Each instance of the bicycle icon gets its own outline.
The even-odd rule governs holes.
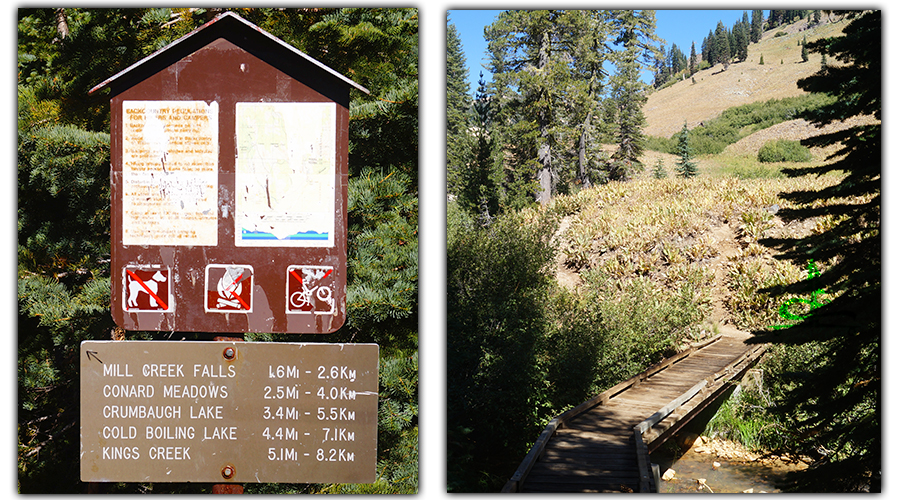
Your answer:
[[[333,267],[329,266],[297,266],[288,266],[287,275],[287,297],[286,312],[304,314],[333,314],[335,306]]]

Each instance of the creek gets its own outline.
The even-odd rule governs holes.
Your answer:
[[[651,454],[650,461],[659,465],[661,477],[668,469],[674,470],[674,479],[660,481],[659,493],[776,493],[782,491],[787,473],[799,467],[779,461],[749,461],[742,459],[731,459],[718,456],[714,453],[701,453],[692,449],[679,455],[670,451],[659,451]]]

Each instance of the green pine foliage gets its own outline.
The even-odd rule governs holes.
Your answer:
[[[659,179],[663,179],[668,176],[663,159],[659,158],[655,165],[652,173],[654,178]]]
[[[653,56],[644,49],[652,41],[657,41],[655,34],[655,13],[651,11],[636,11],[624,10],[614,12],[614,24],[619,31],[619,38],[615,41],[623,47],[616,59],[617,72],[612,82],[612,98],[618,108],[616,141],[617,147],[611,158],[608,169],[608,180],[629,180],[637,173],[643,171],[644,167],[640,160],[644,150],[645,138],[642,131],[646,121],[641,108],[646,101],[646,85],[641,82],[639,76],[642,56]]]
[[[225,9],[36,9],[18,10],[18,287],[18,490],[23,493],[84,493],[79,474],[79,344],[82,340],[135,339],[165,339],[169,333],[123,332],[115,328],[110,318],[109,221],[109,94],[87,95],[90,88],[211,19]],[[372,485],[247,485],[248,493],[325,492],[412,493],[418,492],[418,15],[416,9],[327,9],[238,9],[238,14],[368,88],[372,95],[351,94],[349,181],[348,318],[344,327],[330,336],[307,336],[302,341],[380,343],[380,364],[378,480]],[[161,483],[155,484],[102,484],[104,492],[206,493],[210,485]],[[296,337],[247,334],[250,341],[299,341]]]
[[[697,163],[693,161],[694,155],[689,142],[689,135],[686,121],[684,125],[677,137],[678,141],[676,148],[679,159],[676,163],[676,170],[679,176],[686,178],[694,177],[698,175]]]
[[[403,172],[395,171],[385,174],[367,169],[348,188],[349,202],[348,206],[349,230],[347,306],[349,323],[347,327],[370,341],[391,344],[398,342],[409,347],[414,347],[417,329],[415,323],[418,287],[418,199],[410,190],[410,180]]]
[[[807,162],[812,160],[812,156],[808,149],[798,141],[793,141],[782,139],[766,142],[759,150],[757,156],[758,161],[765,163],[780,162]]]
[[[469,95],[468,72],[466,61],[456,27],[447,20],[447,103],[446,133],[447,143],[447,180],[448,192],[455,194],[466,188],[466,183],[462,178],[462,171],[467,163],[472,144],[471,137],[469,133],[469,120],[471,104],[471,99]]]
[[[17,301],[18,305],[19,483],[21,491],[66,492],[78,481],[78,467],[59,467],[63,463],[78,463],[78,349],[80,341],[108,338],[112,323],[109,313],[109,136],[105,133],[86,131],[74,126],[60,124],[59,103],[38,98],[32,87],[19,87],[18,154],[18,270]]]
[[[803,492],[882,491],[882,410],[881,305],[881,174],[882,164],[881,125],[881,11],[839,12],[850,17],[843,36],[820,39],[809,44],[809,49],[847,62],[839,66],[828,66],[797,84],[808,92],[832,94],[833,103],[805,114],[805,118],[820,126],[859,115],[871,115],[879,122],[815,136],[803,141],[806,146],[842,145],[841,149],[829,158],[830,162],[820,166],[788,168],[788,176],[817,175],[839,171],[845,176],[840,183],[828,190],[798,193],[784,197],[802,206],[784,215],[791,218],[823,217],[830,222],[806,238],[790,238],[769,242],[795,263],[805,263],[810,259],[823,264],[821,273],[811,279],[763,291],[775,295],[785,293],[810,294],[820,289],[838,297],[810,311],[797,325],[783,330],[757,332],[758,341],[780,343],[789,358],[805,352],[816,352],[816,361],[783,373],[780,381],[786,388],[774,411],[789,422],[795,448],[817,459],[807,473],[796,475],[792,488]]]
[[[457,190],[447,189],[450,193],[456,195],[458,204],[465,210],[476,217],[482,225],[488,225],[494,216],[500,213],[502,193],[502,174],[497,173],[496,164],[493,158],[494,146],[492,131],[493,109],[486,95],[486,85],[483,78],[480,82],[474,105],[474,121],[472,129],[466,131],[465,140],[469,148],[465,153],[466,160],[459,170],[458,177],[460,182]]]

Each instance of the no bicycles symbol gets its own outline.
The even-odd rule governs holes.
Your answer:
[[[287,268],[286,312],[298,314],[334,314],[335,309],[334,268],[330,266],[312,266],[292,265]]]
[[[828,302],[819,302],[818,296],[825,292],[820,289],[811,293],[810,299],[794,298],[788,300],[782,303],[779,308],[779,315],[783,318],[793,321],[800,321],[810,316],[813,310],[826,304]],[[807,279],[811,280],[821,275],[814,262],[810,259],[808,262],[808,275]],[[802,308],[805,303],[809,310],[802,314],[798,314],[792,311],[797,309],[797,305]],[[777,329],[785,329],[795,325],[773,325],[772,328]]]

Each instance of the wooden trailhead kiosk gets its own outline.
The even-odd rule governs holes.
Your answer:
[[[350,90],[369,91],[229,11],[90,90],[111,89],[111,260],[113,317],[118,325],[130,330],[225,332],[330,333],[342,326],[346,314],[347,189],[348,130]]]
[[[243,342],[242,333],[328,334],[340,328],[346,318],[348,145],[350,91],[364,88],[229,11],[91,89],[111,89],[111,313],[117,325],[126,330],[216,333],[218,342],[170,341],[83,342],[81,349],[81,477],[84,482],[199,482],[233,484],[249,482],[374,482],[377,451],[378,345],[370,344],[278,343]]]

